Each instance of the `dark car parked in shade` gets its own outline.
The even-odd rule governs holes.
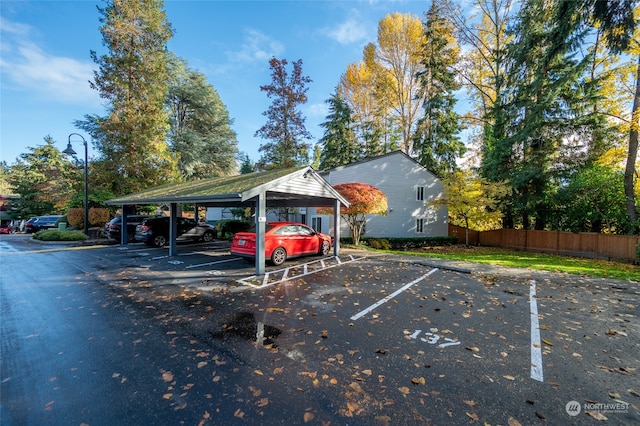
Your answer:
[[[137,241],[141,241],[148,245],[152,245],[158,247],[164,246],[169,240],[169,233],[170,217],[152,217],[144,220],[136,229],[135,237]],[[177,217],[177,240],[182,241],[186,240],[210,242],[216,237],[216,231],[214,227],[205,223],[197,223],[194,219]]]
[[[114,239],[119,242],[121,239],[122,215],[115,217],[105,225],[105,233],[108,238]],[[152,216],[146,215],[127,215],[127,238],[128,242],[135,242],[135,234],[137,226],[141,224],[144,220]]]
[[[35,233],[44,230],[56,228],[58,219],[62,218],[62,215],[48,215],[44,216],[39,216],[30,218],[25,225],[25,233]]]

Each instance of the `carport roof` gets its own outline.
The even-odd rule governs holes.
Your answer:
[[[310,167],[305,167],[274,170],[241,175],[205,179],[193,181],[167,184],[106,201],[107,205],[158,204],[167,203],[195,203],[211,207],[234,207],[252,205],[258,195],[262,193],[266,193],[266,202],[268,207],[333,207],[336,199],[345,206],[349,205],[348,201],[332,188],[330,184]]]

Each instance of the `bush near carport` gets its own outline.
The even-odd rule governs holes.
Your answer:
[[[225,239],[232,238],[235,233],[249,230],[251,226],[250,222],[242,220],[221,220],[216,223],[215,227],[218,231],[218,238]]]
[[[87,236],[83,232],[79,231],[71,231],[49,230],[41,231],[34,233],[32,238],[36,240],[45,241],[83,241],[87,239]]]
[[[454,236],[444,236],[440,237],[410,238],[384,238],[362,237],[361,241],[370,247],[376,249],[389,250],[387,249],[400,250],[406,250],[426,247],[445,246],[458,244],[458,238]],[[353,239],[349,237],[340,238],[341,244],[353,244]]]

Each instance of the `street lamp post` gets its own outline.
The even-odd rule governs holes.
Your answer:
[[[88,213],[89,209],[88,204],[88,148],[87,143],[84,137],[77,133],[73,133],[69,135],[67,148],[62,153],[69,155],[74,155],[78,154],[73,150],[71,143],[71,136],[75,135],[80,137],[83,141],[85,152],[85,158],[84,197],[84,231],[85,235],[89,236],[89,217]]]

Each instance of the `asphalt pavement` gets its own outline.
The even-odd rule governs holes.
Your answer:
[[[168,250],[143,246],[38,244],[19,236],[0,236],[2,316],[1,424],[330,424],[334,425],[475,424],[640,424],[640,324],[638,313],[640,291],[637,283],[406,256],[384,255],[357,250],[343,250],[339,257],[293,259],[280,267],[267,267],[267,276],[255,277],[254,267],[230,255],[227,243],[178,245],[178,257],[168,258]]]

